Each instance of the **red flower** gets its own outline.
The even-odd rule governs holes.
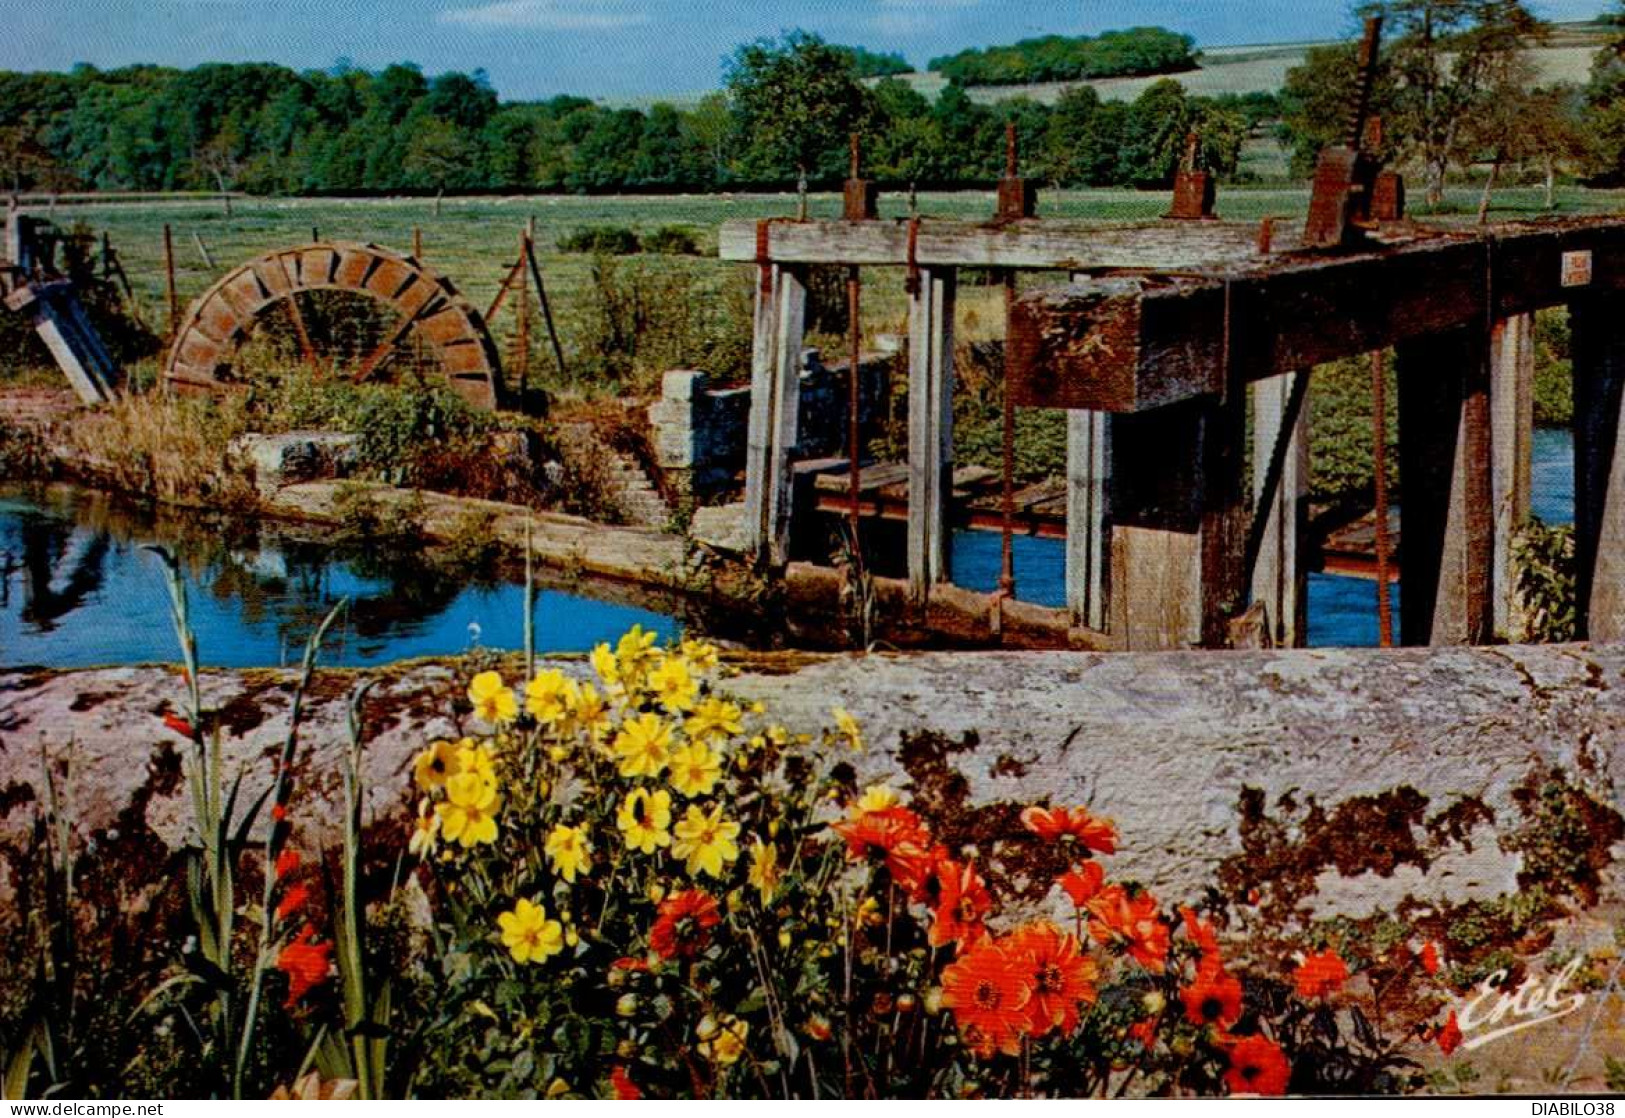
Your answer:
[[[1346,963],[1334,949],[1307,956],[1294,973],[1297,993],[1306,1000],[1320,998],[1341,988],[1349,974]]]
[[[1195,1026],[1212,1025],[1222,1031],[1237,1021],[1241,1014],[1243,989],[1240,982],[1226,972],[1216,956],[1207,956],[1199,966],[1193,983],[1180,991],[1187,1020]]]
[[[971,864],[962,864],[945,859],[938,862],[933,875],[937,890],[935,918],[929,932],[929,943],[939,947],[951,942],[959,942],[962,946],[972,944],[986,933],[982,918],[992,909],[992,898]]]
[[[1201,921],[1194,910],[1188,906],[1182,906],[1180,910],[1184,928],[1186,935],[1191,942],[1197,945],[1204,960],[1210,957],[1217,958],[1219,951],[1216,936],[1211,923]]]
[[[1463,1034],[1458,1022],[1456,1013],[1452,1009],[1446,1022],[1439,1031],[1436,1037],[1436,1042],[1442,1053],[1448,1057],[1458,1048],[1462,1041]]]
[[[612,970],[644,972],[650,969],[647,959],[631,957],[622,957],[615,960],[611,965]]]
[[[296,850],[289,848],[283,850],[276,860],[275,865],[275,874],[278,879],[285,879],[296,871],[301,863],[301,858]]]
[[[1064,935],[1048,921],[1023,926],[1005,940],[1006,950],[1028,977],[1031,993],[1029,1004],[1029,1036],[1038,1037],[1058,1028],[1063,1036],[1070,1035],[1079,1024],[1080,1006],[1096,1001],[1098,968],[1092,960],[1081,954],[1078,940],[1073,935]]]
[[[847,841],[849,857],[855,861],[884,861],[895,880],[911,893],[929,873],[933,858],[929,832],[918,817],[907,808],[895,806],[876,811],[871,811],[831,824],[832,829]]]
[[[617,1065],[611,1071],[610,1077],[615,1099],[620,1100],[635,1100],[643,1098],[642,1093],[628,1075],[624,1067]]]
[[[1440,968],[1440,960],[1438,951],[1434,943],[1430,941],[1424,945],[1420,955],[1421,964],[1428,975],[1436,975]]]
[[[1059,878],[1057,882],[1077,907],[1082,908],[1098,893],[1103,884],[1105,875],[1103,867],[1097,862],[1088,861],[1073,868]]]
[[[1074,840],[1089,850],[1110,854],[1116,851],[1117,829],[1111,820],[1093,817],[1085,808],[1049,808],[1034,806],[1023,810],[1021,817],[1023,824],[1040,838],[1047,842]]]
[[[1024,968],[999,941],[984,940],[944,969],[942,1004],[953,1011],[962,1040],[973,1053],[985,1059],[1000,1051],[1012,1056],[1019,1053],[1021,1038],[1029,1021],[1028,1005],[1032,994]]]
[[[281,950],[275,965],[288,975],[289,993],[284,1007],[291,1008],[312,989],[328,978],[329,960],[333,945],[329,943],[316,944],[311,942],[316,934],[315,927],[307,922],[296,938]]]
[[[720,922],[717,900],[703,890],[690,889],[669,897],[659,905],[657,919],[650,933],[650,947],[663,959],[669,960],[675,957],[692,958],[703,950],[709,939],[709,929]]]
[[[1162,973],[1170,947],[1170,928],[1160,919],[1155,899],[1146,891],[1131,897],[1123,886],[1114,884],[1104,888],[1086,905],[1091,915],[1088,933],[1100,942],[1118,945],[1145,968],[1156,973]]]
[[[287,889],[276,909],[276,916],[278,920],[284,920],[301,909],[309,898],[309,890],[307,885],[303,883],[296,883]]]
[[[1285,1093],[1290,1075],[1290,1066],[1279,1046],[1265,1037],[1256,1035],[1237,1039],[1228,1053],[1230,1066],[1224,1077],[1226,1084],[1233,1094],[1280,1095]]]
[[[272,816],[275,821],[282,822],[286,820],[288,813],[284,804],[278,803],[273,805],[272,810]]]
[[[1157,1017],[1150,1017],[1140,1021],[1128,1029],[1127,1034],[1129,1038],[1140,1041],[1143,1046],[1148,1052],[1154,1049],[1156,1041],[1156,1033]]]
[[[167,728],[183,737],[192,738],[196,735],[194,729],[189,721],[173,712],[166,712],[163,717],[163,721]]]

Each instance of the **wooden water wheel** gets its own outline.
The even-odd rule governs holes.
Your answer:
[[[495,410],[500,396],[500,366],[496,348],[478,311],[448,282],[411,257],[371,244],[322,242],[274,251],[243,264],[217,282],[190,306],[171,348],[164,375],[173,391],[220,392],[237,382],[232,369],[242,348],[259,325],[282,313],[291,322],[307,360],[317,361],[320,339],[307,330],[300,297],[323,292],[349,292],[378,302],[384,319],[366,353],[358,353],[347,375],[358,382],[381,374],[411,348],[431,354],[434,365],[461,397],[477,409]]]

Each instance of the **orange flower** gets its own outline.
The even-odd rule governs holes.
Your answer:
[[[1082,908],[1098,893],[1104,881],[1104,869],[1098,862],[1089,861],[1074,867],[1058,879],[1058,883],[1077,907]]]
[[[1198,967],[1196,978],[1191,985],[1180,990],[1187,1020],[1195,1026],[1212,1025],[1222,1031],[1237,1021],[1241,1014],[1243,989],[1240,982],[1226,972],[1216,956],[1207,956]]]
[[[1228,1054],[1230,1068],[1225,1074],[1225,1082],[1233,1094],[1246,1094],[1272,1096],[1285,1094],[1290,1075],[1290,1066],[1279,1046],[1265,1037],[1257,1035],[1236,1039]]]
[[[1006,939],[1006,950],[1023,968],[1031,988],[1029,1007],[1030,1036],[1039,1037],[1058,1027],[1063,1036],[1070,1035],[1078,1026],[1080,1006],[1094,1002],[1098,996],[1094,982],[1099,974],[1096,963],[1081,954],[1078,940],[1073,935],[1064,935],[1048,921],[1022,926]]]
[[[985,934],[983,918],[992,907],[992,898],[971,864],[962,865],[951,860],[945,859],[938,862],[933,875],[938,890],[935,917],[929,933],[930,944],[940,947],[950,942],[957,942],[964,946],[973,943]]]
[[[288,975],[289,993],[284,1007],[291,1008],[313,988],[328,978],[331,943],[315,944],[311,942],[316,934],[315,927],[307,922],[296,938],[281,950],[275,965]]]
[[[1424,945],[1420,955],[1420,961],[1425,972],[1430,975],[1436,975],[1440,968],[1440,958],[1436,945],[1430,941]]]
[[[283,850],[276,860],[275,865],[275,873],[277,878],[282,879],[286,878],[296,871],[301,863],[301,858],[296,850],[289,848]]]
[[[672,895],[660,904],[657,919],[650,933],[650,947],[663,959],[669,960],[675,957],[692,958],[705,948],[710,929],[720,922],[717,900],[703,890],[691,889]]]
[[[278,920],[286,920],[304,906],[309,897],[309,890],[307,885],[301,882],[293,885],[287,889],[276,909],[276,916]]]
[[[167,728],[182,737],[191,738],[195,736],[194,728],[187,720],[172,712],[166,712],[163,717],[163,721]]]
[[[1170,945],[1170,929],[1159,917],[1155,899],[1147,892],[1142,891],[1132,897],[1123,886],[1114,884],[1103,888],[1087,905],[1090,915],[1089,934],[1102,943],[1118,945],[1145,968],[1156,973],[1163,973]]]
[[[1463,1034],[1458,1022],[1456,1013],[1453,1009],[1449,1015],[1446,1022],[1441,1028],[1435,1038],[1439,1048],[1446,1057],[1450,1056],[1462,1042]]]
[[[1032,994],[1024,966],[997,941],[984,940],[944,969],[942,1004],[953,1011],[962,1040],[973,1053],[985,1059],[1000,1051],[1008,1055],[1019,1054],[1021,1038],[1029,1021],[1028,1005]]]
[[[1306,999],[1316,999],[1340,989],[1349,976],[1347,965],[1335,950],[1329,949],[1323,952],[1307,956],[1296,970],[1294,976],[1298,995]]]
[[[1024,810],[1021,815],[1022,824],[1046,842],[1073,840],[1090,850],[1108,854],[1115,853],[1118,835],[1115,824],[1109,820],[1092,816],[1085,808],[1049,808],[1034,806]]]
[[[930,861],[931,844],[929,832],[917,816],[907,808],[895,806],[879,810],[862,812],[853,817],[831,824],[832,829],[847,841],[849,858],[856,861],[884,861],[895,880],[912,891],[921,878],[922,860]]]
[[[1186,935],[1191,942],[1197,945],[1204,960],[1211,957],[1216,959],[1220,954],[1215,933],[1211,924],[1200,920],[1195,911],[1190,906],[1182,906],[1180,911]]]
[[[624,1067],[617,1065],[611,1071],[610,1078],[614,1096],[618,1100],[637,1100],[643,1097],[642,1093],[628,1075]]]

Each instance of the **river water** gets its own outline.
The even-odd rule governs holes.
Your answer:
[[[522,647],[523,589],[512,577],[470,578],[407,559],[385,560],[269,526],[238,535],[216,522],[125,506],[101,496],[62,488],[0,489],[0,665],[67,667],[174,660],[177,656],[161,562],[143,546],[161,542],[181,556],[201,658],[207,664],[225,667],[277,666],[297,662],[307,635],[335,601],[349,597],[353,605],[324,648],[323,663],[356,667],[412,657],[461,653],[477,646],[510,649]],[[542,587],[538,591],[535,615],[536,645],[540,651],[583,651],[638,624],[669,638],[682,628],[674,617],[614,598],[625,592]],[[1317,574],[1309,578],[1309,643],[1315,646],[1368,646],[1377,644],[1376,582]],[[1548,523],[1569,523],[1573,511],[1572,452],[1567,431],[1537,430],[1533,447],[1533,512]],[[1018,537],[1013,541],[1018,597],[1044,606],[1064,605],[1064,547],[1060,541]],[[952,574],[957,585],[990,592],[998,586],[1000,535],[965,531],[954,536]]]

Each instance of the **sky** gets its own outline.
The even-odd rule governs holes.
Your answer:
[[[537,99],[565,93],[601,98],[673,95],[714,88],[720,84],[722,60],[743,42],[801,27],[834,41],[901,53],[919,68],[936,55],[1044,34],[1085,34],[1137,25],[1161,25],[1193,36],[1201,46],[1303,41],[1353,35],[1349,0],[1083,0],[1035,4],[1018,0],[362,0],[0,0],[0,70],[65,70],[83,61],[106,69],[140,62],[185,67],[207,62],[277,62],[300,70],[328,68],[342,58],[374,71],[401,60],[419,64],[426,74],[483,68],[503,100]],[[1585,19],[1614,6],[1609,0],[1529,0],[1536,13],[1553,20]]]

